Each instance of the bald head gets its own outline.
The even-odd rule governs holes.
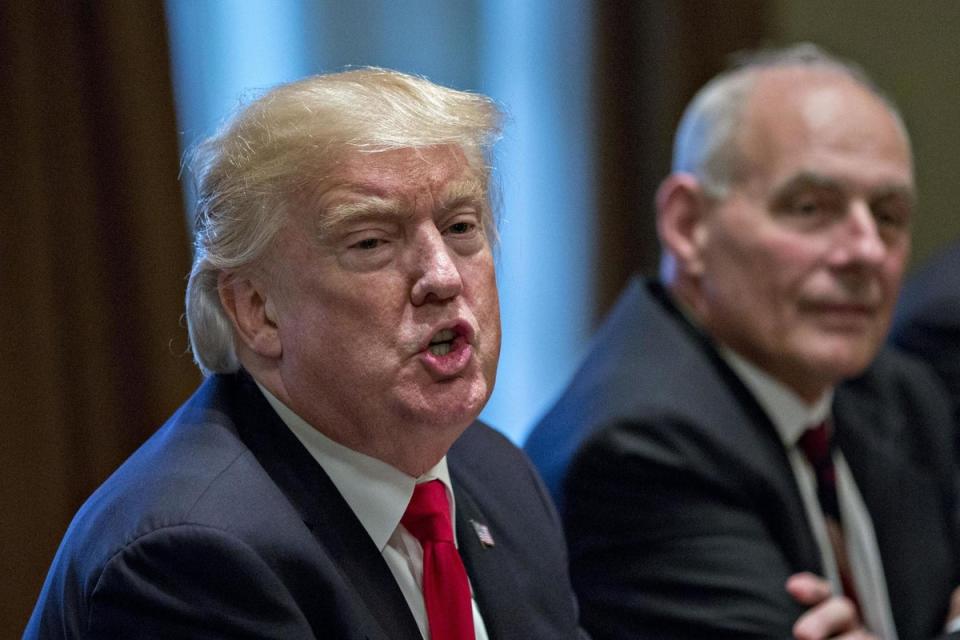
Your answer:
[[[747,170],[741,142],[748,104],[766,101],[770,96],[769,92],[756,97],[757,84],[769,81],[781,91],[791,92],[799,86],[818,77],[844,78],[875,97],[891,113],[906,140],[908,135],[895,106],[858,66],[830,55],[813,45],[804,43],[781,50],[765,51],[742,56],[735,67],[715,77],[698,92],[685,110],[674,139],[672,172],[693,174],[707,195],[721,198],[733,183],[743,178]]]
[[[665,250],[664,279],[673,293],[709,335],[791,387],[803,400],[815,401],[825,390],[863,370],[883,343],[909,251],[914,191],[911,149],[899,116],[860,76],[833,62],[760,64],[723,77],[700,93],[678,134],[677,170],[664,181],[658,193],[658,230]]]

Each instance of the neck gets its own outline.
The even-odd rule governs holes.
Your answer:
[[[251,373],[255,380],[294,416],[331,440],[347,448],[383,462],[412,477],[418,477],[436,465],[466,428],[452,428],[448,425],[441,426],[417,423],[411,420],[398,424],[394,421],[377,420],[370,416],[347,415],[330,415],[318,410],[310,403],[300,403],[288,393],[282,382],[282,377],[262,371]],[[284,416],[285,422],[290,417]]]

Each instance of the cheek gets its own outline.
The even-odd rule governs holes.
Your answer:
[[[489,257],[465,269],[462,273],[464,278],[466,299],[471,312],[477,320],[483,341],[482,346],[484,352],[495,361],[499,353],[501,335],[499,301],[495,272],[493,267],[492,258]]]
[[[895,296],[899,290],[905,270],[909,252],[901,251],[890,256],[885,264],[883,271],[884,283],[888,288],[891,296]]]
[[[492,265],[480,272],[478,279],[479,283],[477,291],[474,313],[479,317],[483,318],[489,326],[483,328],[489,332],[495,330],[499,342],[500,324],[499,301],[496,279]]]
[[[782,305],[793,305],[803,294],[803,290],[808,287],[822,274],[827,273],[822,251],[817,247],[796,238],[786,238],[776,242],[771,242],[758,249],[753,271],[753,275],[758,285],[765,287],[770,298]]]
[[[484,319],[486,325],[485,330],[489,338],[489,346],[495,364],[499,357],[501,341],[501,330],[499,306],[498,293],[494,282],[490,288],[489,298],[486,303],[486,316]]]
[[[294,293],[286,320],[282,328],[287,341],[300,351],[311,350],[319,354],[337,354],[340,358],[367,352],[378,340],[378,336],[394,335],[401,319],[387,295],[389,288],[382,283],[375,284],[355,282],[345,286],[326,286],[320,285],[301,287]]]

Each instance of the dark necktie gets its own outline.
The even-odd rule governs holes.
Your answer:
[[[470,589],[465,569],[454,542],[449,505],[444,486],[438,479],[416,485],[411,501],[401,521],[404,527],[419,540],[423,549],[423,572],[422,587],[429,625],[431,640],[475,640]]]
[[[836,472],[833,460],[833,444],[830,423],[826,420],[806,431],[798,441],[798,445],[809,461],[815,473],[819,503],[823,512],[827,530],[836,560],[839,574],[845,595],[858,606],[858,601],[845,544],[837,492]]]

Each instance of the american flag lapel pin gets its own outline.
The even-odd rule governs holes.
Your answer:
[[[483,547],[487,548],[496,546],[489,529],[486,525],[471,519],[470,522],[475,531],[480,542]]]

